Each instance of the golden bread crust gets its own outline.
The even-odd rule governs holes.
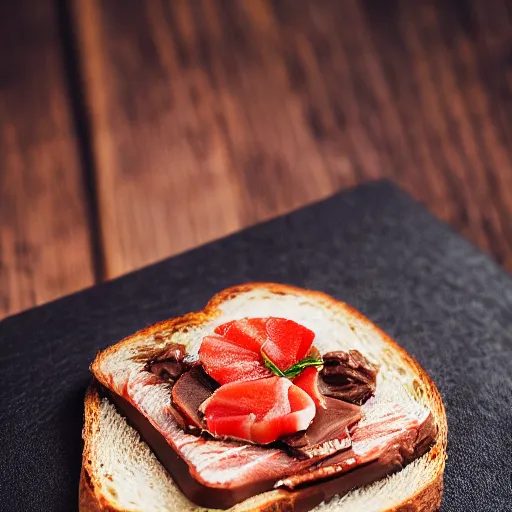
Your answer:
[[[436,470],[431,480],[424,485],[422,489],[395,507],[384,512],[433,512],[440,507],[443,485],[443,475],[446,457],[447,433],[447,419],[442,399],[433,381],[415,359],[385,333],[359,312],[348,305],[322,292],[306,290],[284,284],[268,283],[248,283],[223,290],[214,296],[203,310],[160,322],[147,327],[99,353],[90,367],[97,381],[109,388],[109,382],[100,370],[101,362],[107,357],[126,345],[134,343],[142,337],[151,336],[165,331],[172,332],[187,326],[199,325],[218,316],[221,312],[218,306],[239,294],[260,288],[275,294],[297,295],[314,298],[328,307],[342,309],[361,322],[368,328],[374,330],[389,346],[389,351],[400,358],[402,364],[413,370],[421,384],[438,428],[437,440],[427,456],[436,463]],[[94,455],[91,451],[91,438],[94,427],[98,424],[100,415],[100,399],[95,386],[90,386],[85,398],[85,423],[83,431],[84,446],[80,482],[80,512],[123,512],[102,496],[100,483],[95,477],[90,460]],[[257,508],[252,512],[283,512],[293,510],[293,493],[289,493],[286,497],[277,499]]]

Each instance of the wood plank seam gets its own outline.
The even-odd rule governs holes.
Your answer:
[[[101,225],[98,202],[95,162],[91,142],[91,124],[85,101],[84,90],[79,61],[80,57],[72,17],[69,8],[69,3],[65,0],[57,0],[56,3],[58,35],[60,40],[61,55],[65,74],[65,84],[68,94],[70,110],[73,116],[72,120],[78,140],[78,151],[81,164],[82,181],[86,202],[85,206],[89,231],[90,244],[94,278],[96,283],[104,281],[106,277],[105,264],[105,249],[102,242]]]

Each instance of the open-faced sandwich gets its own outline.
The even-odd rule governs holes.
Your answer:
[[[202,311],[162,322],[141,331],[98,354],[91,367],[94,378],[85,398],[84,446],[80,487],[80,511],[162,511],[179,512],[227,509],[234,511],[436,511],[440,506],[446,451],[447,426],[443,404],[435,385],[421,367],[403,349],[354,309],[324,294],[276,284],[261,283],[233,287],[216,295]]]

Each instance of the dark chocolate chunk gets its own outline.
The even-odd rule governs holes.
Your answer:
[[[319,384],[320,390],[324,395],[355,404],[361,405],[374,394],[376,387],[376,378],[378,371],[378,366],[371,363],[357,350],[351,350],[347,352],[339,351],[326,353],[323,357],[324,362],[324,366],[320,373],[321,377]]]
[[[348,428],[355,423],[361,418],[361,414],[359,406],[340,401],[326,396],[325,401],[325,407],[318,407],[316,416],[307,430],[287,437],[282,440],[290,449],[293,455],[301,457],[312,458],[321,458],[326,457],[343,450],[350,448],[351,442]]]
[[[200,405],[213,394],[213,393],[219,386],[212,378],[208,376],[200,365],[196,365],[187,372],[181,375],[172,388],[172,402],[174,407],[182,414],[190,428],[202,428],[202,419],[199,412]]]

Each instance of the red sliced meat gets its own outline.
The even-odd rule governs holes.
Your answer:
[[[219,335],[213,335],[204,337],[199,350],[199,357],[204,368],[207,373],[220,384],[224,384],[237,381],[245,381],[264,378],[271,376],[271,372],[265,366],[260,351],[253,351],[251,345],[245,346],[242,345],[243,341],[239,338],[235,341],[231,340]]]
[[[312,331],[294,321],[281,318],[274,318],[272,317],[267,320],[266,326],[267,340],[262,347],[264,352],[282,372],[286,370],[306,356],[310,349],[315,335]]]
[[[244,347],[259,353],[262,345],[267,340],[266,328],[267,318],[246,318],[244,319],[236,320],[220,325],[215,329],[215,333],[225,337],[239,346]]]
[[[271,376],[271,372],[265,366],[261,353],[263,351],[268,358],[283,372],[306,356],[310,349],[314,338],[314,333],[308,329],[290,320],[270,317],[235,320],[219,326],[215,329],[215,335],[207,336],[203,339],[199,352],[201,362],[206,372],[220,384],[225,384],[230,382],[254,380]]]
[[[316,411],[314,403],[308,395],[286,378],[271,377],[254,381],[229,383],[218,389],[202,406],[208,430],[215,436],[225,436],[248,441],[259,444],[268,444],[282,437],[307,428],[313,419]]]
[[[325,397],[321,393],[318,386],[319,373],[317,367],[308,367],[301,372],[294,380],[293,378],[293,383],[307,393],[313,400],[318,407],[325,407]]]

